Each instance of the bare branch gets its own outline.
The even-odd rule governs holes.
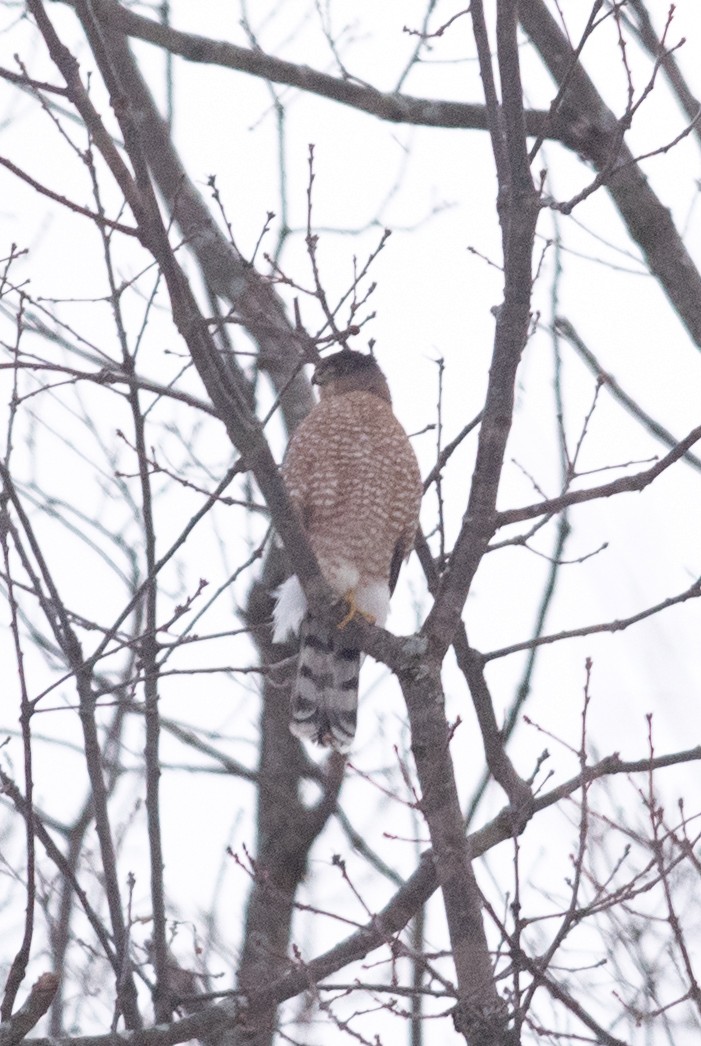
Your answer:
[[[58,978],[55,974],[47,972],[41,975],[33,985],[27,999],[21,1008],[0,1024],[0,1046],[17,1046],[27,1035],[46,1012],[50,1006],[58,986]]]
[[[497,512],[495,519],[495,529],[512,523],[545,515],[551,515],[566,507],[602,498],[606,498],[620,493],[641,491],[678,460],[701,438],[701,426],[697,426],[666,455],[650,468],[634,475],[622,477],[609,483],[585,490],[573,491],[537,504],[522,508]]]
[[[12,173],[42,194],[75,212],[87,217],[96,223],[131,236],[137,236],[137,229],[112,220],[77,204],[66,197],[48,188],[40,183],[5,157],[0,157],[0,164]]]
[[[640,247],[651,269],[697,345],[701,348],[701,276],[675,228],[670,212],[656,196],[643,172],[632,160],[632,155],[624,144],[617,150],[620,170],[607,184],[607,188],[633,239]],[[573,137],[569,144],[589,157],[600,172],[609,164],[619,132],[619,125],[579,61],[573,65],[574,53],[569,43],[542,0],[522,0],[519,9],[519,20],[537,48],[556,83],[561,84],[568,80],[560,111],[568,114]]]

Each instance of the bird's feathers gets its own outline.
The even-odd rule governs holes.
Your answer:
[[[347,599],[352,609],[383,625],[401,562],[410,552],[417,529],[422,487],[417,460],[407,436],[392,411],[390,392],[382,372],[374,358],[345,349],[324,359],[316,368],[314,380],[320,389],[320,401],[296,429],[284,460],[283,475],[293,508],[297,511],[325,580],[339,599]],[[351,744],[356,720],[359,655],[347,646],[343,630],[320,622],[309,612],[299,581],[293,577],[279,589],[275,618],[274,640],[283,641],[301,627],[301,650],[293,700],[293,733],[343,750]]]
[[[299,632],[308,608],[306,596],[296,575],[292,575],[281,585],[277,589],[274,594],[276,600],[273,612],[273,642],[278,643],[286,642]]]
[[[342,631],[333,626],[326,625],[310,615],[305,618],[301,628],[298,669],[291,705],[292,716],[290,729],[295,735],[341,751],[348,750],[356,731],[360,653],[346,646]]]

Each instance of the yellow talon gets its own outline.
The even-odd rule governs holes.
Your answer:
[[[360,610],[357,606],[355,596],[355,590],[350,590],[345,594],[344,599],[348,605],[348,611],[337,627],[340,631],[345,628],[347,624],[359,616],[363,617],[369,624],[375,624],[376,620],[375,615]]]

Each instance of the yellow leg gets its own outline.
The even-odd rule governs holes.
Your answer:
[[[362,611],[357,607],[355,590],[351,589],[345,594],[344,598],[348,605],[348,611],[337,627],[341,631],[348,623],[360,615],[371,624],[375,624],[376,620],[375,615]]]

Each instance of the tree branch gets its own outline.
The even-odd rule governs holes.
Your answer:
[[[103,22],[128,35],[148,42],[193,62],[214,65],[246,73],[274,83],[284,84],[367,113],[374,117],[391,122],[434,127],[487,130],[488,125],[487,111],[483,105],[427,99],[396,93],[386,93],[348,79],[337,78],[306,66],[284,61],[257,49],[244,48],[227,42],[180,31],[126,9],[116,0],[95,0],[94,6]],[[528,135],[560,138],[561,129],[553,125],[546,111],[533,110],[526,113]],[[64,0],[72,6],[77,0]]]
[[[672,434],[642,409],[634,399],[625,392],[613,376],[603,368],[600,362],[583,341],[569,320],[564,317],[555,317],[554,331],[566,340],[614,398],[656,438],[670,448],[676,447],[678,441]],[[697,470],[701,472],[701,460],[687,450],[682,459]]]
[[[631,476],[625,476],[606,484],[580,491],[570,491],[558,497],[528,506],[496,513],[495,518],[495,530],[512,523],[534,518],[543,515],[552,515],[566,507],[626,492],[637,492],[643,490],[675,462],[684,456],[689,448],[701,438],[701,425],[695,428],[666,455],[650,468]]]
[[[433,654],[441,659],[453,640],[472,581],[494,529],[495,508],[505,449],[512,421],[516,372],[527,337],[530,311],[532,251],[540,203],[528,170],[523,122],[515,111],[523,107],[517,47],[507,45],[505,37],[516,34],[515,9],[505,0],[508,12],[502,15],[500,62],[510,62],[501,69],[502,86],[510,115],[505,124],[509,170],[509,198],[500,207],[504,245],[504,300],[499,308],[487,391],[467,509],[447,570],[442,577],[436,599],[423,628]],[[500,155],[501,147],[498,139],[492,144],[496,157]],[[473,14],[481,6],[481,0],[472,4]]]
[[[423,906],[438,887],[432,850],[423,852],[418,868],[390,900],[384,908],[363,927],[322,955],[299,966],[278,980],[244,996],[241,1008],[217,1004],[168,1026],[145,1029],[128,1035],[117,1033],[52,1039],[36,1037],[26,1040],[26,1046],[171,1046],[234,1026],[247,1012],[295,997],[317,981],[339,971],[350,963],[361,959],[383,945],[406,926],[419,907]],[[691,749],[667,755],[624,762],[617,753],[606,757],[534,800],[532,816],[564,799],[595,780],[621,774],[645,773],[672,766],[701,761],[701,745]],[[513,838],[513,820],[511,808],[507,806],[488,824],[467,837],[473,858],[480,856],[500,843]],[[233,992],[232,999],[241,996],[241,992]]]
[[[567,144],[591,160],[599,173],[608,166],[615,145],[620,169],[605,184],[633,240],[638,244],[654,274],[697,345],[701,349],[701,276],[675,228],[670,211],[656,196],[642,171],[625,145],[616,146],[620,136],[619,122],[605,104],[562,31],[542,0],[521,0],[518,13],[521,24],[539,51],[547,68],[558,85],[566,84],[559,118],[570,128],[571,137]]]
[[[48,1010],[58,987],[58,978],[54,973],[46,972],[39,977],[32,987],[26,1001],[22,1007],[0,1025],[0,1046],[17,1046],[26,1036]]]

